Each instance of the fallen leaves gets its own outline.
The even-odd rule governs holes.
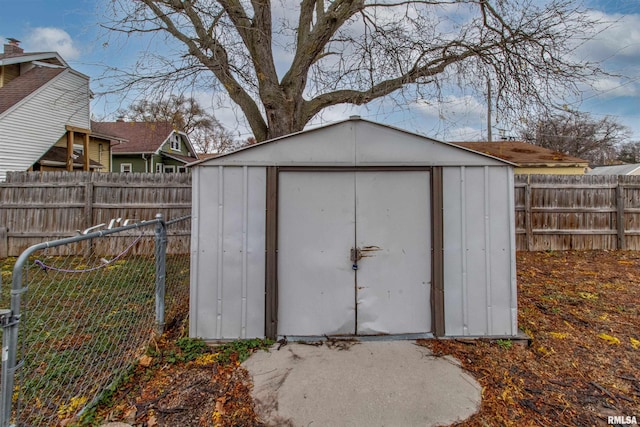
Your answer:
[[[567,338],[569,334],[567,333],[554,332],[550,332],[549,334],[552,338],[559,339],[563,339]]]
[[[640,316],[638,302],[640,291],[640,252],[588,252],[518,253],[519,325],[534,341],[530,347],[479,340],[460,342],[453,340],[421,340],[420,344],[430,347],[436,356],[454,355],[482,385],[482,405],[479,413],[459,424],[464,426],[569,425],[606,425],[607,415],[640,414],[640,335]],[[139,366],[133,381],[124,386],[111,407],[104,410],[110,420],[133,419],[132,425],[183,426],[259,426],[250,394],[251,383],[247,373],[239,364],[237,352],[225,357],[211,351],[195,357],[191,362],[168,364],[160,358],[153,358],[148,367]],[[173,351],[171,338],[158,344]]]
[[[606,342],[611,345],[618,344],[620,344],[620,340],[617,338],[604,333],[601,333],[597,335],[598,337]]]
[[[519,325],[533,340],[531,347],[515,345],[506,350],[495,342],[480,340],[471,345],[449,340],[420,341],[438,355],[452,355],[462,361],[464,367],[475,376],[482,386],[483,399],[480,412],[458,426],[573,425],[606,425],[608,415],[640,414],[640,336],[640,319],[638,301],[640,293],[640,271],[636,267],[640,262],[640,252],[584,251],[586,252],[518,253]]]
[[[177,340],[165,335],[158,343],[155,357],[145,356],[139,359],[138,367],[130,383],[123,386],[110,406],[99,411],[104,421],[124,421],[135,426],[155,427],[172,426],[216,426],[257,426],[261,425],[253,409],[250,378],[245,369],[239,366],[237,354],[231,352],[223,359],[210,348],[202,348],[183,339]],[[202,353],[195,357],[195,351]]]
[[[145,368],[149,367],[152,363],[153,362],[153,358],[151,356],[147,355],[143,355],[139,360],[138,365],[144,368]]]

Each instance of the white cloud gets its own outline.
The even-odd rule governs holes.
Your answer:
[[[66,60],[72,60],[77,59],[80,55],[80,51],[75,45],[70,35],[62,29],[50,27],[36,27],[26,36],[25,44],[28,51],[53,51],[57,52]]]
[[[438,117],[444,120],[455,120],[460,117],[464,117],[468,120],[479,120],[486,116],[486,104],[480,102],[472,96],[468,95],[460,96],[452,95],[448,95],[441,100],[434,102],[423,100],[416,101],[416,107],[425,114],[432,117]]]
[[[632,96],[636,96],[640,95],[636,84],[632,81],[626,81],[621,79],[611,78],[603,78],[593,82],[593,87],[598,97],[603,98],[610,98]]]
[[[640,14],[630,14],[626,15],[612,14],[608,14],[598,11],[591,11],[589,17],[601,23],[596,29],[598,32],[593,39],[586,42],[578,49],[578,53],[582,56],[596,61],[613,60],[625,63],[635,64],[640,58]]]
[[[479,129],[471,127],[460,127],[447,130],[447,131],[442,137],[443,140],[448,141],[485,141],[486,137]]]

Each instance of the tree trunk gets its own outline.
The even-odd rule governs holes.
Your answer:
[[[308,120],[304,120],[301,114],[301,108],[291,99],[287,99],[284,95],[280,95],[277,102],[264,102],[267,119],[267,135],[266,139],[274,139],[294,133],[302,131]]]

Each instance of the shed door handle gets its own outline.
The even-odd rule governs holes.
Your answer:
[[[356,247],[357,248],[351,248],[350,253],[350,258],[351,262],[356,263],[362,258],[361,249]]]

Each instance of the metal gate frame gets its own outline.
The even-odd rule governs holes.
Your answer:
[[[444,301],[443,216],[443,190],[442,167],[398,167],[394,166],[386,167],[344,167],[268,166],[266,170],[266,202],[265,271],[265,337],[272,339],[277,339],[278,314],[278,213],[279,187],[279,172],[373,172],[396,171],[428,171],[431,175],[430,203],[431,207],[431,268],[431,321],[433,333],[437,338],[445,334],[444,315]]]

